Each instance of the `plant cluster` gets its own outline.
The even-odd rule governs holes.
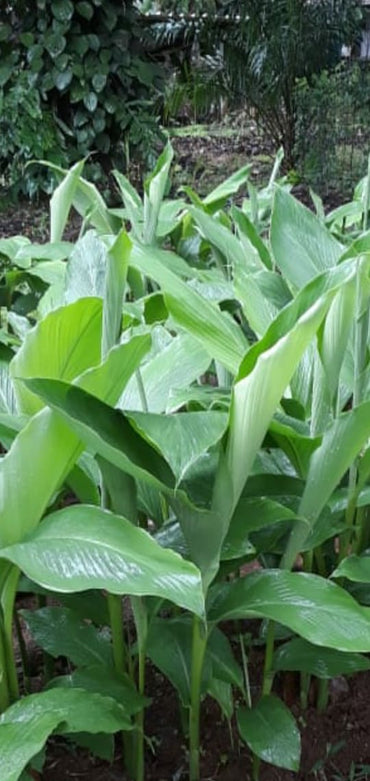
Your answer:
[[[148,155],[159,132],[155,114],[155,98],[161,85],[161,68],[148,58],[138,22],[138,12],[131,3],[123,3],[116,0],[86,0],[76,3],[66,0],[39,0],[33,4],[18,1],[0,10],[0,104],[1,140],[0,157],[3,177],[21,192],[32,195],[36,183],[24,165],[30,160],[43,158],[66,165],[92,153],[94,162],[111,166],[113,160],[121,166],[129,161],[132,150],[138,150],[144,155]]]
[[[0,462],[0,772],[2,781],[26,781],[43,760],[42,748],[51,734],[60,733],[108,757],[113,754],[112,733],[122,732],[125,762],[131,779],[144,780],[145,680],[147,657],[170,681],[178,692],[182,722],[189,741],[189,779],[199,781],[201,701],[207,694],[216,700],[226,721],[236,716],[240,737],[253,753],[253,777],[258,780],[260,760],[296,771],[300,762],[300,734],[291,712],[273,690],[274,676],[290,669],[300,673],[302,706],[306,703],[312,676],[318,679],[318,708],[325,708],[330,677],[370,669],[369,562],[370,399],[369,392],[370,236],[369,226],[370,172],[359,184],[353,200],[325,217],[320,199],[314,195],[316,216],[291,197],[286,179],[277,180],[282,155],[277,158],[268,186],[258,192],[248,180],[251,166],[245,166],[202,200],[188,187],[184,198],[165,199],[173,150],[167,146],[145,186],[142,199],[122,173],[114,172],[123,207],[110,210],[96,187],[83,178],[83,163],[77,163],[64,177],[50,200],[51,242],[40,247],[18,237],[2,241],[3,284],[8,290],[1,331],[0,398],[0,439],[4,452]],[[12,639],[14,607],[18,589],[40,595],[40,608],[22,613],[34,637],[49,657],[67,656],[71,665],[66,675],[51,675],[42,693],[28,693],[26,652],[23,659],[25,696],[20,699]],[[242,666],[223,628],[223,621],[255,619],[265,651],[263,682],[258,696],[252,700],[248,672],[248,649],[242,644]],[[60,241],[72,204],[84,218],[81,239],[74,245]],[[34,302],[21,315],[12,307],[32,290]],[[248,185],[241,207],[230,205],[233,194]],[[246,575],[244,565],[254,560],[260,568]],[[123,596],[130,602],[131,618],[121,610]]]

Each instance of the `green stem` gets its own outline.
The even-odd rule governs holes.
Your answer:
[[[322,712],[326,710],[328,704],[329,694],[329,683],[328,679],[318,679],[318,685],[317,708],[318,712]]]
[[[311,679],[311,675],[305,672],[301,672],[300,677],[300,695],[301,709],[306,710],[308,703],[308,695]]]
[[[245,690],[245,697],[248,708],[251,709],[252,707],[252,700],[251,695],[249,674],[248,665],[248,659],[245,650],[244,640],[242,635],[240,632],[239,638],[241,650],[243,669],[244,674]]]
[[[13,620],[15,601],[19,577],[19,572],[18,568],[12,566],[7,577],[2,589],[1,599],[4,619],[2,628],[3,636],[3,646],[4,650],[8,691],[11,703],[19,698],[19,688],[13,643]]]
[[[135,373],[136,378],[137,382],[140,399],[141,405],[142,405],[142,409],[144,412],[148,412],[149,410],[146,394],[144,385],[141,372],[139,368]]]
[[[317,546],[314,551],[314,556],[318,574],[325,578],[328,576],[325,560],[325,557],[323,551],[322,546]]]
[[[1,619],[0,620],[0,713],[4,712],[10,704],[10,697],[8,685],[7,666],[6,652],[5,648],[3,631]]]
[[[273,662],[274,645],[275,635],[275,623],[272,621],[268,621],[264,666],[262,690],[262,696],[270,695],[274,679]]]
[[[137,715],[136,722],[137,735],[136,750],[136,781],[144,781],[144,718],[145,712],[143,707]],[[145,671],[146,653],[145,648],[142,648],[139,653],[138,688],[140,694],[144,696],[145,688]]]
[[[111,594],[107,594],[107,599],[112,637],[113,656],[115,668],[117,672],[122,673],[126,672],[126,668],[127,654],[124,640],[122,614],[122,601],[120,596]]]
[[[145,676],[146,654],[148,631],[148,618],[146,605],[144,599],[139,597],[132,597],[131,602],[135,620],[138,650],[138,691],[143,696],[145,692]],[[135,781],[144,781],[144,707],[137,713],[136,722],[135,759]]]
[[[199,762],[200,756],[199,735],[200,715],[201,693],[201,688],[203,665],[207,642],[207,633],[205,625],[200,621],[199,617],[194,616],[193,621],[192,663],[191,678],[191,704],[189,716],[189,781],[200,781],[200,771]]]

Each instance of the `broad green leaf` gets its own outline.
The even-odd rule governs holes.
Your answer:
[[[98,488],[98,484],[86,470],[82,467],[81,464],[75,464],[73,468],[65,480],[67,484],[81,503],[100,505],[100,493]]]
[[[230,722],[233,715],[234,709],[233,691],[231,685],[220,679],[215,677],[212,677],[208,685],[207,693],[219,704],[223,715]]]
[[[350,555],[342,560],[332,574],[334,578],[344,577],[352,581],[359,583],[370,583],[370,556],[368,550],[365,553],[359,556],[355,555]]]
[[[144,531],[134,526],[127,520],[95,506],[73,505],[50,515],[26,541],[1,550],[1,556],[16,563],[32,580],[55,591],[74,592],[94,588],[103,589],[115,594],[150,595],[167,599],[199,615],[203,615],[204,605],[200,573],[192,563],[184,560],[177,554],[160,546]]]
[[[359,654],[347,653],[329,648],[315,646],[300,638],[296,638],[277,648],[274,653],[273,668],[277,670],[301,671],[320,678],[329,679],[339,675],[351,675],[357,672],[370,669],[370,661],[365,657]]]
[[[356,281],[354,280],[338,291],[328,313],[320,333],[319,345],[320,355],[324,368],[332,399],[334,399],[337,392],[340,373],[349,338],[353,328],[353,324],[356,294]]]
[[[173,157],[173,148],[169,142],[158,159],[155,167],[153,171],[144,183],[144,225],[143,238],[145,244],[153,244],[155,239],[160,209],[167,185],[169,171]]]
[[[27,274],[32,277],[36,277],[47,283],[50,287],[52,285],[56,287],[64,285],[66,270],[66,265],[64,261],[57,260],[55,261],[47,261],[38,263],[27,271]]]
[[[239,732],[242,738],[247,744],[254,754],[272,765],[294,771],[298,771],[300,759],[300,734],[293,716],[286,706],[275,695],[263,696],[252,709],[242,708],[237,711],[237,719]]]
[[[41,693],[31,695],[14,703],[0,718],[0,769],[2,781],[18,781],[20,774],[29,762],[42,748],[50,734],[54,732],[76,732],[87,731],[93,733],[106,732],[110,733],[132,728],[124,708],[111,698],[79,689],[52,689]]]
[[[143,205],[140,197],[128,179],[121,173],[115,170],[114,169],[113,174],[119,187],[128,218],[131,224],[131,230],[134,237],[139,240],[143,240],[143,228],[144,218]]]
[[[192,289],[164,265],[165,253],[137,246],[134,246],[131,258],[131,263],[144,274],[155,280],[162,287],[167,307],[176,323],[194,336],[209,353],[210,357],[218,360],[232,373],[236,372],[247,348],[247,342],[236,323],[215,305],[205,299]]]
[[[81,299],[81,300],[52,312],[27,334],[23,344],[10,365],[10,370],[13,377],[19,405],[22,411],[32,415],[39,411],[43,405],[19,379],[30,377],[50,377],[71,380],[100,362],[100,347],[102,328],[102,305],[98,299]]]
[[[256,227],[242,210],[233,206],[231,209],[231,215],[237,226],[241,240],[244,236],[258,253],[261,260],[267,269],[272,269],[273,265],[269,251],[266,245],[258,233]]]
[[[28,422],[28,417],[23,415],[13,415],[0,413],[0,441],[3,447],[8,450],[17,435]]]
[[[305,285],[319,273],[336,265],[343,251],[343,247],[330,233],[315,215],[293,197],[281,188],[276,188],[271,224],[271,245],[276,262],[286,280],[296,288],[300,288]]]
[[[283,560],[284,566],[291,567],[298,552],[302,549],[308,535],[315,523],[321,511],[344,474],[367,442],[370,435],[370,402],[365,402],[357,407],[340,415],[325,433],[321,445],[313,454],[304,491],[298,513],[305,520],[293,529],[288,547]]]
[[[209,353],[204,349],[199,341],[189,334],[181,333],[173,339],[163,350],[147,361],[140,369],[147,405],[150,412],[160,413],[165,411],[176,388],[185,388],[200,377],[208,369],[210,361]],[[129,382],[119,402],[119,407],[124,410],[142,410],[142,404],[137,383],[137,379],[134,375]]]
[[[221,680],[238,688],[244,692],[244,685],[243,674],[241,669],[233,654],[230,644],[225,634],[220,629],[216,628],[211,633],[207,644],[206,653],[206,657],[210,659],[212,663],[213,676]]]
[[[56,410],[61,413],[78,437],[90,449],[137,479],[142,479],[163,490],[174,490],[175,480],[172,472],[162,457],[137,433],[127,417],[119,410],[114,409],[75,385],[70,385],[53,380],[27,380],[28,386]]]
[[[96,235],[94,231],[90,230],[82,238],[77,241],[68,261],[65,284],[65,300],[68,305],[80,299],[91,297],[104,298],[105,280],[107,264],[107,250],[101,239]]]
[[[186,707],[190,706],[191,694],[191,670],[192,648],[192,625],[189,621],[179,618],[169,620],[156,618],[150,624],[148,638],[147,653],[153,664],[168,678],[179,694],[182,704]],[[212,673],[210,660],[205,659],[202,675],[202,687],[205,692]]]
[[[139,432],[153,447],[157,449],[166,460],[176,478],[177,486],[185,477],[186,473],[198,460],[201,456],[221,439],[227,426],[227,414],[220,412],[207,411],[207,412],[186,412],[169,415],[156,415],[149,413],[128,413],[128,418]]]
[[[38,524],[52,496],[67,477],[83,450],[83,444],[78,437],[56,413],[49,409],[44,409],[32,418],[15,439],[9,452],[0,462],[0,515],[1,519],[0,534],[0,547],[19,541]],[[121,393],[124,386],[149,346],[148,339],[144,336],[116,348],[110,352],[106,360],[101,365],[90,370],[77,381],[83,387],[114,404]]]
[[[71,168],[55,190],[50,201],[50,242],[58,242],[62,240],[63,233],[66,225],[77,187],[84,165],[84,161],[79,161]]]
[[[294,573],[282,570],[271,570],[253,573],[231,584],[215,585],[210,593],[208,616],[210,622],[247,617],[262,617],[277,621],[288,627],[311,643],[350,652],[367,652],[370,648],[370,618],[367,613],[348,593],[338,586],[318,576],[304,573]]]
[[[245,268],[241,267],[236,269],[234,277],[234,286],[236,298],[240,301],[243,311],[250,327],[258,337],[262,336],[270,325],[278,313],[278,310],[274,303],[268,300],[261,290],[258,281],[260,272],[251,274]]]
[[[108,351],[118,340],[121,332],[122,318],[122,310],[128,267],[132,244],[126,233],[122,230],[107,253],[103,316],[102,355],[105,356]]]
[[[113,663],[111,645],[109,639],[97,630],[94,626],[83,621],[71,609],[63,607],[46,607],[35,611],[27,610],[20,610],[21,614],[26,621],[36,644],[54,657],[67,656],[74,665],[84,667],[99,663],[108,665]]]
[[[125,388],[130,379],[139,367],[143,358],[149,350],[151,345],[151,339],[150,334],[144,334],[142,335],[135,335],[128,341],[111,349],[107,355],[105,360],[99,365],[87,370],[81,378],[76,383],[88,391],[101,400],[113,405],[117,402],[117,390]]]
[[[189,212],[200,229],[203,236],[224,255],[227,265],[231,269],[235,266],[241,265],[242,267],[246,267],[251,272],[259,270],[262,266],[258,255],[253,251],[248,256],[238,238],[227,228],[220,223],[217,219],[212,217],[200,209],[194,207],[190,207]]]
[[[76,670],[69,675],[59,676],[49,683],[48,688],[66,688],[83,689],[104,696],[110,697],[117,701],[124,709],[127,715],[133,715],[138,712],[149,703],[148,699],[137,692],[129,675],[119,673],[111,666],[105,666],[100,663],[95,665],[91,665],[82,669]]]
[[[53,262],[62,261],[68,258],[73,248],[73,243],[66,241],[56,241],[54,242],[47,242],[43,244],[39,244],[34,242],[30,244],[25,244],[21,246],[17,252],[13,262],[18,266],[18,261],[36,260],[37,261],[45,261],[43,264],[37,263],[33,269],[28,269],[29,272],[37,271],[40,265],[45,267]]]
[[[96,186],[84,179],[81,175],[77,175],[77,181],[75,185],[74,174],[74,169],[84,164],[83,160],[68,172],[59,166],[46,160],[39,160],[38,163],[47,167],[56,172],[59,178],[63,177],[58,189],[58,199],[53,202],[54,209],[51,221],[58,229],[57,235],[63,231],[68,218],[70,208],[72,204],[79,214],[102,234],[114,233],[122,227],[120,221],[110,214],[103,198]]]
[[[230,196],[238,192],[241,187],[246,183],[252,168],[251,164],[247,164],[235,172],[214,189],[203,199],[203,203],[208,206],[212,206],[221,202],[222,206]]]
[[[299,427],[293,428],[294,423],[294,419],[287,416],[283,416],[277,415],[272,421],[269,428],[269,433],[278,447],[285,452],[298,475],[303,478],[306,478],[309,468],[312,455],[321,443],[320,437],[312,437],[299,431]]]
[[[243,534],[245,538],[249,533],[285,520],[293,520],[297,514],[289,507],[272,499],[265,497],[243,497],[239,501],[233,515],[227,535],[225,539],[224,547],[231,545],[237,549],[237,541],[242,539]]]
[[[304,352],[317,330],[330,304],[330,296],[324,296],[303,315],[298,320],[286,336],[280,339],[259,357],[252,371],[240,379],[234,386],[230,414],[230,432],[227,447],[227,466],[233,485],[233,494],[230,498],[226,512],[230,518],[235,508],[269,424],[283,394]],[[223,476],[221,471],[220,476],[215,488],[214,507],[223,501]]]
[[[105,497],[105,502],[104,506],[119,515],[122,515],[134,524],[138,524],[138,509],[137,486],[134,478],[100,456],[96,456],[96,461],[99,467],[104,487]]]

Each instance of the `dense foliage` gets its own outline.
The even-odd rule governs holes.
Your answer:
[[[130,778],[144,781],[145,665],[147,657],[170,680],[188,717],[189,781],[200,781],[200,702],[205,695],[215,698],[226,721],[235,713],[240,735],[254,756],[253,777],[258,780],[260,759],[296,771],[300,762],[300,735],[290,710],[272,691],[275,674],[288,669],[301,672],[301,703],[306,706],[311,677],[317,677],[318,707],[326,707],[329,678],[369,669],[370,631],[370,574],[368,510],[370,505],[370,233],[369,229],[370,173],[357,186],[353,200],[325,217],[321,200],[314,195],[316,216],[292,197],[286,178],[278,179],[280,155],[266,187],[258,191],[249,182],[250,166],[245,166],[201,200],[189,187],[185,199],[165,199],[173,150],[167,146],[140,196],[121,172],[115,172],[123,207],[110,210],[96,187],[83,178],[83,163],[75,164],[54,192],[50,206],[50,243],[39,246],[20,236],[1,241],[2,309],[0,380],[0,597],[0,771],[2,781],[26,781],[43,760],[39,752],[51,733],[60,733],[109,757],[113,751],[112,733],[123,732],[124,756]],[[31,693],[24,676],[25,696],[19,700],[19,684],[14,657],[12,623],[17,590],[40,593],[45,606],[22,612],[37,643],[52,657],[67,657],[70,665],[40,693]],[[241,638],[242,667],[223,628],[223,621],[257,619],[255,637]],[[262,687],[250,686],[248,668],[249,643],[266,646]],[[75,245],[61,241],[72,204],[83,217],[82,235]],[[130,598],[131,618],[122,612],[121,597]],[[239,207],[229,203],[242,187],[245,195]],[[245,575],[244,565],[253,560],[259,568]]]
[[[64,165],[94,152],[93,160],[111,166],[113,160],[122,166],[129,161],[132,150],[138,149],[146,155],[152,150],[154,138],[158,132],[155,116],[155,99],[161,83],[160,70],[146,55],[142,32],[138,25],[138,12],[130,2],[91,0],[75,3],[70,0],[40,0],[34,3],[16,2],[0,10],[0,170],[6,182],[10,180],[31,194],[38,183],[24,166],[28,160],[43,157]]]

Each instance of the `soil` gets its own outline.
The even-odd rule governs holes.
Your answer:
[[[259,781],[365,781],[370,778],[370,673],[361,673],[350,679],[338,678],[331,682],[329,706],[321,715],[312,704],[303,712],[298,704],[298,679],[290,674],[276,680],[276,688],[289,704],[300,728],[302,741],[301,771],[297,774],[262,763]],[[172,687],[157,670],[149,666],[147,674],[147,694],[154,699],[146,712],[145,729],[151,748],[147,747],[145,781],[187,781],[186,741],[181,730],[177,697]],[[234,719],[230,731],[215,702],[207,697],[202,706],[202,744],[201,781],[251,781],[251,759],[249,751],[240,741]],[[41,781],[64,781],[68,779],[88,779],[92,781],[132,781],[123,769],[123,758],[118,742],[115,762],[111,765],[91,757],[87,752],[65,745],[61,739],[54,738],[49,743],[47,763]],[[257,673],[261,668],[261,652],[257,652],[250,665]]]

